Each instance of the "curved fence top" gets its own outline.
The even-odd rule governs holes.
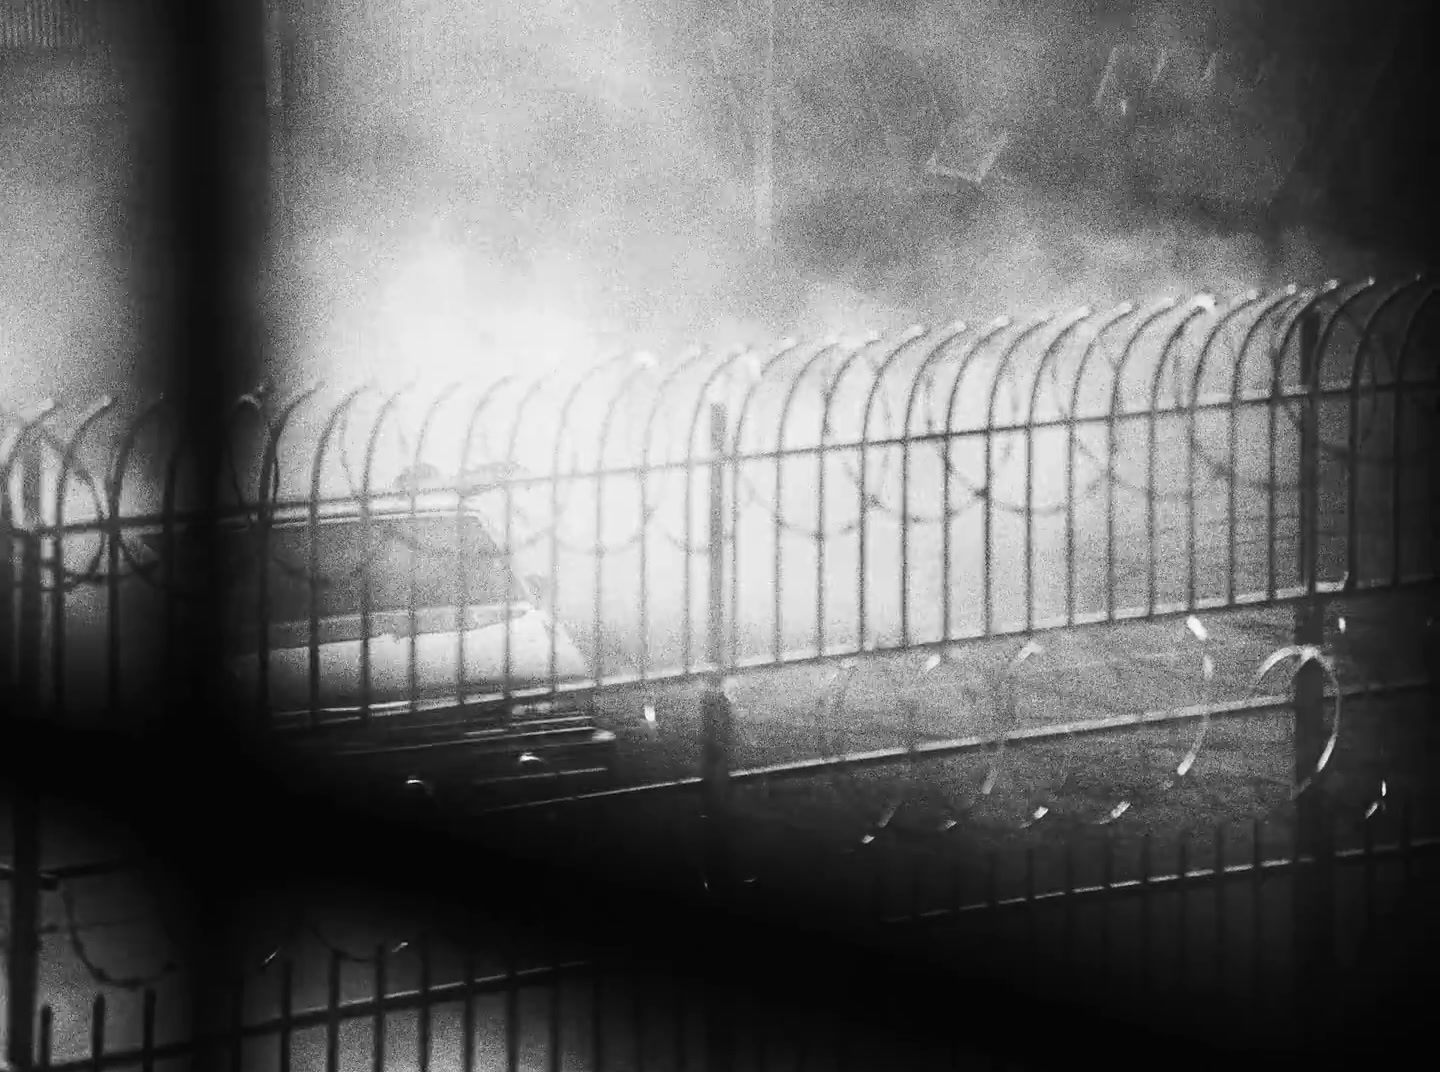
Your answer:
[[[919,644],[1062,624],[1276,596],[1297,584],[1387,582],[1432,571],[1422,531],[1435,381],[1435,283],[1414,276],[1225,295],[1195,294],[1101,308],[1057,309],[990,321],[914,327],[895,335],[778,342],[722,352],[702,348],[666,359],[624,354],[588,367],[531,378],[478,376],[450,384],[315,386],[287,395],[258,389],[230,409],[219,491],[228,517],[253,522],[426,502],[478,509],[497,545],[524,559],[596,679],[699,667],[717,552],[723,560],[724,643],[733,664]],[[44,560],[70,591],[156,574],[139,534],[185,520],[198,479],[169,402],[98,399],[6,410],[0,447],[8,525],[64,543]],[[1318,513],[1301,522],[1306,480],[1319,492]],[[27,499],[23,462],[38,453],[43,463]],[[1311,565],[1296,565],[1309,529]]]
[[[708,459],[710,406],[725,406],[732,438],[726,455],[742,459],[835,446],[884,446],[934,435],[995,434],[1180,409],[1189,411],[1271,397],[1285,401],[1301,387],[1298,339],[1300,315],[1311,311],[1319,324],[1322,386],[1367,391],[1432,378],[1433,282],[1414,277],[1395,281],[1368,280],[1222,297],[1203,293],[1103,308],[1062,309],[977,323],[917,326],[886,336],[793,340],[719,353],[701,348],[668,358],[624,353],[586,368],[554,371],[535,378],[474,376],[447,384],[312,385],[286,396],[265,388],[237,400],[231,413],[222,493],[236,507],[258,504],[266,450],[274,454],[269,498],[286,501],[361,495],[368,464],[372,494],[407,489],[416,475],[429,487],[679,466]],[[97,498],[84,489],[116,478],[119,460],[140,471],[124,475],[125,501],[160,506],[165,473],[185,447],[167,439],[175,424],[165,402],[68,400],[0,412],[5,441],[3,463],[14,478],[16,437],[42,446],[52,482],[67,454],[71,495]]]

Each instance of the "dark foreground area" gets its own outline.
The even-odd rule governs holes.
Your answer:
[[[786,822],[782,797],[706,820],[697,794],[649,795],[483,819],[379,807],[364,787],[283,775],[264,754],[205,740],[52,737],[34,724],[7,731],[5,778],[36,777],[73,830],[110,818],[125,840],[93,834],[88,858],[121,852],[134,863],[150,904],[126,932],[117,877],[90,879],[80,911],[121,921],[110,929],[78,927],[87,956],[120,976],[174,962],[156,986],[156,1040],[189,1036],[191,1012],[227,1039],[235,982],[243,981],[249,1034],[243,1068],[282,1068],[281,1034],[291,1067],[321,1067],[331,1022],[345,1062],[364,1060],[375,1046],[374,992],[397,995],[384,1009],[386,1067],[459,1066],[469,1036],[481,1068],[519,1054],[515,1067],[626,1068],[717,1067],[731,1030],[738,1068],[902,1068],[1039,1067],[1095,1055],[1196,1064],[1273,1049],[1350,1046],[1367,1057],[1420,1036],[1436,949],[1427,910],[1440,870],[1411,798],[1394,798],[1371,820],[1340,835],[1349,852],[1327,868],[1334,960],[1321,978],[1297,970],[1306,948],[1291,838],[1270,819],[1164,839],[1115,829],[983,844],[961,831],[947,844],[913,823],[862,843],[861,819],[823,829]],[[89,1053],[94,992],[109,994],[107,1047],[141,1044],[146,1022],[143,986],[102,987],[75,959],[62,912],[46,952],[55,1059]],[[1419,703],[1389,712],[1400,722],[1418,717]]]
[[[606,717],[622,739],[609,794],[500,812],[445,810],[423,794],[401,795],[216,731],[223,710],[199,711],[150,735],[52,730],[41,720],[7,719],[1,751],[6,860],[14,789],[22,778],[43,790],[40,991],[53,1061],[188,1042],[207,1034],[247,1070],[365,1065],[392,1068],[723,1068],[735,1069],[1044,1067],[1097,1055],[1185,1064],[1350,1047],[1367,1058],[1420,1037],[1437,954],[1429,905],[1440,881],[1440,831],[1433,788],[1435,650],[1428,588],[1400,596],[1335,602],[1328,625],[1340,686],[1391,689],[1347,698],[1334,752],[1316,789],[1329,823],[1327,852],[1297,849],[1291,713],[1283,703],[1214,719],[1185,779],[1164,784],[1195,739],[1193,721],[1036,737],[1007,747],[992,794],[979,792],[993,756],[982,747],[911,763],[902,748],[1014,731],[1039,733],[1194,705],[1242,701],[1254,691],[1255,666],[1290,638],[1292,611],[1283,607],[1207,616],[1216,671],[1207,683],[1177,621],[1046,636],[1007,720],[994,675],[1015,643],[958,651],[942,676],[917,677],[914,652],[859,662],[839,703],[833,666],[732,682],[738,727],[729,793],[707,801],[698,784],[619,792],[657,778],[687,779],[699,770],[702,727],[694,697],[677,692],[651,724],[620,700]],[[900,747],[902,757],[841,768],[839,759]],[[819,769],[761,778],[756,770],[818,760]],[[1286,696],[1289,676],[1279,672],[1261,691]],[[11,919],[13,883],[3,883],[0,898]]]

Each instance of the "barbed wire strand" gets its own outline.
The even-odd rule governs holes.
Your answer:
[[[1198,492],[1192,487],[1180,492],[1168,492],[1124,478],[1118,471],[1124,455],[1111,456],[1103,460],[1078,437],[1074,441],[1077,452],[1097,467],[1098,472],[1085,486],[1058,503],[1044,505],[1010,502],[995,496],[992,490],[966,478],[947,456],[947,481],[953,480],[969,493],[968,498],[952,509],[947,518],[915,516],[901,518],[907,524],[937,523],[953,519],[983,501],[988,508],[1031,519],[1068,510],[1075,498],[1089,496],[1106,482],[1155,502],[1179,503],[1191,501]],[[589,544],[577,543],[559,535],[570,503],[568,495],[563,509],[555,512],[548,525],[535,524],[533,518],[526,518],[532,531],[525,543],[530,546],[547,537],[570,553],[611,553],[629,548],[641,540],[670,498],[663,481],[657,481],[660,485],[633,532],[624,540],[607,542],[599,540]],[[744,478],[742,467],[735,466],[734,471],[739,474],[751,507],[763,507],[780,529],[804,536],[808,540],[823,538],[835,539],[859,531],[859,521],[851,521],[832,531],[801,526],[787,518],[783,504],[767,504],[759,502],[759,494],[752,482]],[[1219,461],[1197,444],[1198,434],[1191,420],[1190,445],[1212,477],[1270,493],[1295,486],[1292,482],[1248,479],[1240,476],[1233,466]],[[55,583],[67,585],[106,582],[111,578],[97,567],[104,554],[106,537],[102,536],[89,570],[71,570],[62,562],[47,561],[50,572],[60,579]],[[121,555],[130,570],[124,576],[135,575],[148,584],[169,591],[173,585],[157,579],[159,562],[153,559],[145,563],[123,538],[120,542]],[[900,518],[902,512],[884,499],[886,477],[893,466],[888,465],[890,451],[880,457],[879,494],[867,492],[860,509]],[[275,553],[271,559],[283,573],[312,585],[334,584],[338,578],[330,575],[311,576],[307,567],[288,562]],[[99,478],[82,463],[77,462],[72,471],[91,495],[98,514],[106,514]],[[873,337],[851,352],[844,369],[854,360],[869,368],[872,379],[879,376],[878,365],[869,348],[877,337]],[[827,411],[834,392],[839,389],[841,374],[832,367],[841,355],[837,352],[829,370],[819,369]],[[351,417],[348,410],[341,413],[341,464],[354,491],[354,478],[348,458],[347,434]],[[1371,381],[1376,380],[1374,345],[1365,345],[1373,340],[1367,320],[1356,347],[1366,352],[1359,355],[1368,359],[1362,362],[1371,370]],[[239,476],[237,455],[233,443],[227,452],[228,476],[238,501],[246,499]],[[269,395],[264,385],[241,399],[236,412],[249,408],[262,413]],[[1297,298],[1293,294],[1278,305],[1266,309],[1260,316],[1260,322],[1269,322],[1276,313],[1287,314],[1297,303],[1313,301],[1302,294]],[[1019,364],[1006,361],[998,389],[1008,389],[1017,399]],[[1177,399],[1184,393],[1178,384],[1184,365],[1179,348],[1166,347],[1166,358],[1176,383]],[[889,393],[881,391],[881,426],[887,435],[894,418]],[[853,444],[826,444],[827,448],[842,451],[858,449],[863,451],[871,429],[865,428],[863,440]],[[54,449],[63,450],[65,445],[50,428],[40,428],[41,437]],[[1364,422],[1361,443],[1367,442],[1377,422],[1372,419],[1379,405],[1373,402],[1370,408],[1372,420]],[[847,459],[845,468],[859,491],[861,482],[858,467]],[[1052,389],[1058,396],[1058,361],[1050,362]],[[1063,400],[1056,396],[1054,403],[1067,420],[1074,419]],[[661,524],[664,537],[683,549],[683,542]],[[373,547],[357,568],[363,570],[377,552]],[[1343,302],[1333,320],[1349,314],[1348,306]],[[408,440],[401,427],[399,440],[402,451]],[[572,449],[571,470],[578,468],[578,457]],[[1008,459],[1009,439],[1002,454],[1001,465]],[[249,513],[243,513],[243,520],[254,526]],[[411,542],[410,550],[418,553],[421,549]],[[735,532],[727,533],[727,540],[734,540]],[[343,576],[354,576],[356,571],[347,571]],[[14,416],[6,413],[5,418],[13,422]],[[1287,415],[1294,408],[1286,403]],[[561,429],[562,439],[569,429]],[[1163,376],[1163,367],[1156,374]]]

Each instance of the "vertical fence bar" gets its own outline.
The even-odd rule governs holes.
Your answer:
[[[776,442],[777,452],[774,458],[774,493],[775,509],[773,521],[773,579],[774,589],[772,603],[772,659],[778,663],[782,658],[784,649],[783,565],[784,495],[784,477],[785,467],[791,456],[785,454],[785,436],[788,413],[788,406],[782,413]],[[712,449],[715,410],[712,406]]]
[[[30,1069],[34,1060],[34,1032],[37,1012],[40,939],[41,796],[35,783],[21,770],[16,781],[12,817],[13,835],[12,858],[13,873],[9,924],[7,1030],[9,1062],[20,1070]],[[21,483],[22,509],[16,529],[21,533],[20,586],[18,642],[19,714],[27,720],[39,714],[43,603],[41,551],[37,535],[29,538],[22,534],[37,527],[41,519],[41,449],[34,439],[23,446]],[[7,604],[2,613],[13,614],[13,604]],[[6,486],[0,493],[8,497],[11,490]],[[23,436],[31,429],[24,426],[19,434]],[[8,661],[10,651],[0,653]]]
[[[709,525],[707,658],[710,670],[702,699],[702,796],[705,819],[706,874],[712,889],[724,897],[729,894],[725,818],[729,792],[730,752],[734,716],[724,691],[722,674],[724,616],[723,553],[725,508],[724,467],[727,436],[725,406],[717,403],[710,406]]]
[[[1110,935],[1110,906],[1113,898],[1109,894],[1114,882],[1114,845],[1109,826],[1107,827],[1104,839],[1104,849],[1102,859],[1102,884],[1108,894],[1101,900],[1100,927],[1100,977],[1102,986],[1108,987],[1112,978]]]
[[[100,1072],[105,1068],[104,1058],[105,1054],[107,1007],[106,997],[103,993],[95,996],[92,1003],[91,1028],[91,1064],[95,1072]]]
[[[706,873],[712,891],[724,902],[730,895],[727,818],[733,713],[722,686],[723,616],[724,466],[727,436],[725,407],[717,403],[710,406],[711,448],[709,498],[709,621],[707,633],[708,659],[711,669],[702,700],[703,736],[702,779],[706,840]],[[727,999],[712,985],[707,1006],[707,1072],[732,1072],[734,1061],[733,1023]],[[713,958],[707,958],[710,970],[723,976]]]
[[[1076,887],[1073,844],[1067,840],[1063,856],[1065,894],[1061,951],[1061,960],[1064,971],[1064,980],[1067,985],[1071,982],[1074,969],[1075,953],[1074,947],[1075,935],[1075,893]]]
[[[1106,564],[1105,583],[1106,620],[1114,622],[1116,607],[1115,502],[1115,479],[1106,479],[1105,484],[1105,509],[1106,513],[1105,530]],[[1122,357],[1120,365],[1114,369],[1109,408],[1105,416],[1106,443],[1105,463],[1106,467],[1113,467],[1115,463],[1121,386],[1120,376],[1126,360]],[[1128,356],[1128,346],[1124,353]]]
[[[557,949],[553,958],[549,999],[548,1048],[548,1072],[561,1072],[563,1064],[562,988],[564,983],[563,964],[563,957]]]
[[[1025,897],[1027,961],[1028,979],[1031,995],[1038,994],[1041,982],[1040,953],[1037,912],[1035,850],[1033,845],[1027,845],[1025,856]]]
[[[1142,836],[1140,848],[1139,945],[1139,962],[1137,976],[1139,983],[1139,991],[1142,1001],[1149,998],[1151,977],[1151,940],[1152,888],[1151,837],[1147,830]]]
[[[653,526],[650,519],[649,480],[651,470],[648,452],[650,430],[647,426],[638,475],[639,494],[638,571],[638,628],[640,636],[639,673],[643,682],[649,678],[651,653],[650,649],[649,574],[649,538]],[[651,412],[652,419],[659,404],[658,398]],[[660,390],[663,395],[663,383]]]
[[[740,479],[739,475],[741,447],[741,435],[744,425],[745,407],[742,401],[741,413],[736,429],[733,455],[730,466],[732,483],[736,490],[731,500],[730,509],[731,540],[729,547],[730,577],[730,604],[732,608],[739,608],[738,587],[740,573],[739,537],[740,527],[739,518],[741,497],[739,493]],[[686,542],[685,559],[686,611],[685,620],[686,626],[685,641],[687,655],[691,631],[691,621],[688,597],[693,549],[690,539],[692,522],[690,494],[693,470],[687,470],[685,533]],[[740,631],[737,619],[733,622],[730,637],[731,663],[739,661]],[[694,425],[698,423],[699,406],[693,415],[689,442],[693,451]],[[687,672],[689,667],[687,658],[686,667]]]
[[[816,618],[815,633],[816,653],[818,657],[824,658],[826,633],[824,620],[826,603],[824,574],[826,562],[826,536],[825,532],[827,439],[830,398],[827,390],[824,400],[825,409],[820,437],[816,449],[817,469],[815,485],[817,520],[814,536],[816,565],[814,601]],[[857,650],[864,650],[864,637],[862,632],[857,639]],[[784,510],[781,504],[777,499],[776,510]]]
[[[10,947],[7,952],[8,1014],[8,1059],[10,1064],[22,1072],[31,1068],[34,1060],[34,1029],[37,1013],[41,910],[41,798],[32,780],[22,772],[16,786],[12,814],[13,839],[9,929]],[[22,665],[22,675],[31,673]]]
[[[326,1072],[339,1072],[339,1049],[341,982],[341,957],[338,950],[333,950],[330,955],[328,969],[326,1011]]]
[[[53,1009],[47,1005],[41,1008],[39,1016],[38,1054],[35,1068],[43,1070],[50,1067],[52,1058],[53,1020]]]
[[[692,424],[687,439],[683,519],[682,526],[684,563],[682,582],[683,627],[681,640],[682,648],[681,664],[684,672],[689,674],[693,668],[694,627],[694,586],[693,569],[696,552],[694,540],[694,491],[695,477],[694,450],[695,428]],[[738,539],[731,549],[732,556],[738,556]],[[693,424],[698,424],[699,412],[698,406],[693,417]],[[735,508],[738,514],[738,496]],[[735,527],[738,533],[738,523]]]
[[[430,1060],[432,1017],[432,1003],[430,999],[431,977],[431,942],[428,934],[422,934],[419,943],[419,984],[420,1006],[417,1012],[417,1072],[429,1072]]]
[[[605,437],[602,431],[597,447],[594,477],[595,484],[594,535],[592,555],[594,563],[593,588],[593,613],[591,625],[593,660],[593,675],[595,687],[599,689],[604,671],[604,652],[603,637],[604,621],[603,604],[604,572],[607,550],[603,529],[604,507],[605,463],[604,459]],[[552,673],[549,685],[553,690],[558,683]],[[552,647],[556,646],[556,638],[552,632]]]
[[[1375,923],[1375,875],[1376,869],[1374,835],[1374,823],[1368,819],[1362,824],[1362,837],[1364,889],[1363,907],[1365,923],[1365,932],[1367,936],[1373,934]]]
[[[1359,503],[1360,459],[1362,447],[1360,410],[1361,406],[1360,377],[1369,325],[1361,334],[1351,372],[1347,405],[1347,445],[1345,490],[1346,502],[1345,508],[1346,526],[1345,553],[1346,558],[1345,587],[1352,590],[1358,583],[1360,575],[1360,528]],[[1371,399],[1378,411],[1380,394],[1376,380],[1376,370],[1372,367]],[[1396,468],[1400,468],[1398,454],[1393,463]]]
[[[1389,586],[1397,589],[1402,582],[1403,520],[1402,500],[1403,496],[1403,479],[1406,467],[1401,464],[1406,408],[1404,401],[1404,383],[1402,378],[1404,343],[1402,343],[1401,356],[1397,361],[1394,377],[1390,447],[1391,453],[1389,499],[1392,510],[1390,540],[1390,568]]]
[[[257,642],[256,650],[255,707],[253,712],[256,727],[262,729],[270,727],[272,711],[270,697],[271,686],[270,623],[272,617],[270,536],[273,521],[269,490],[266,484],[269,474],[262,468],[261,491],[254,526],[256,545],[256,584],[257,590],[255,627]],[[118,518],[111,536],[116,545],[111,550],[111,568],[118,575],[119,552],[118,541],[120,532]],[[118,628],[118,578],[111,599],[112,628]],[[118,659],[118,639],[111,657]],[[278,471],[275,480],[278,488]]]
[[[1227,605],[1234,605],[1238,586],[1238,491],[1240,483],[1240,458],[1238,446],[1241,383],[1240,376],[1245,354],[1243,347],[1236,360],[1231,382],[1229,403],[1227,409],[1226,444],[1226,515],[1225,519],[1226,541],[1225,601]]]
[[[940,639],[947,640],[951,637],[953,596],[951,591],[952,541],[952,486],[954,482],[952,463],[953,436],[949,428],[950,414],[947,410],[947,426],[941,453],[943,481],[941,491],[941,618]],[[901,609],[909,618],[909,579],[912,575],[907,547],[906,557],[902,562],[901,587],[905,597]],[[909,511],[908,489],[903,506]],[[956,377],[963,375],[963,364]],[[907,430],[907,450],[910,437]],[[908,624],[906,634],[908,644]]]
[[[1314,612],[1319,606],[1317,598],[1318,570],[1319,460],[1319,396],[1321,367],[1319,314],[1312,309],[1304,315],[1300,325],[1299,344],[1300,387],[1303,392],[1300,428],[1298,498],[1298,579],[1308,599],[1297,605],[1296,638],[1298,644],[1321,643],[1324,636]],[[1301,670],[1302,676],[1321,681],[1319,666],[1307,666]]]
[[[278,1063],[280,1072],[288,1072],[291,1067],[291,1058],[293,1007],[293,987],[294,965],[292,960],[287,957],[281,964],[279,1021],[278,1028],[278,1044],[279,1054]]]
[[[1278,425],[1276,413],[1283,388],[1282,373],[1286,335],[1281,337],[1281,348],[1270,355],[1273,363],[1272,381],[1266,413],[1267,443],[1266,550],[1266,599],[1274,602],[1278,590],[1277,567],[1277,493],[1281,484],[1278,465]],[[1304,343],[1302,339],[1300,345],[1303,353]]]
[[[157,996],[155,990],[146,988],[143,996],[142,1019],[141,1066],[142,1072],[153,1072],[155,1065],[155,1028]]]
[[[9,697],[15,695],[15,651],[17,620],[15,612],[16,580],[16,563],[20,561],[21,542],[19,538],[19,530],[12,517],[12,506],[9,486],[0,486],[0,531],[6,552],[4,564],[0,569],[0,694]]]
[[[1252,1016],[1264,1012],[1263,960],[1264,912],[1263,898],[1264,864],[1261,820],[1257,817],[1252,820],[1253,838],[1252,842],[1251,879],[1252,913],[1251,988]]]
[[[1307,1038],[1326,1013],[1325,995],[1331,967],[1333,875],[1325,845],[1329,822],[1323,786],[1312,779],[1326,745],[1324,673],[1319,661],[1307,658],[1296,672],[1294,687],[1294,784],[1307,786],[1295,801],[1294,936],[1298,1028],[1301,1038]],[[1319,395],[1321,364],[1319,314],[1310,309],[1301,320],[1299,336],[1300,379],[1303,393],[1300,435],[1298,501],[1298,577],[1305,596],[1295,605],[1295,643],[1304,649],[1324,644],[1323,604],[1317,593],[1319,562],[1318,536],[1319,494]]]
[[[464,972],[465,988],[462,1009],[462,1072],[475,1072],[475,1032],[476,1028],[475,1005],[475,984],[476,972],[473,949],[467,945],[464,955]]]
[[[51,625],[48,656],[50,666],[46,707],[55,716],[64,717],[67,702],[66,641],[66,587],[63,569],[65,550],[64,532],[65,516],[63,497],[64,470],[69,460],[67,448],[60,461],[61,475],[57,483],[54,499],[53,535],[49,542],[49,557],[54,567],[49,592],[48,615]],[[44,546],[37,541],[37,549]],[[36,521],[43,520],[37,514]]]
[[[1226,851],[1226,827],[1224,821],[1216,822],[1213,869],[1214,873],[1215,952],[1215,985],[1217,998],[1223,1001],[1225,997],[1226,955],[1227,929],[1226,924],[1226,888],[1227,884],[1225,855]]]
[[[1177,908],[1179,923],[1177,930],[1178,943],[1177,956],[1177,976],[1182,998],[1188,986],[1188,910],[1189,888],[1189,859],[1188,836],[1182,830],[1177,848],[1178,860],[1177,864],[1178,884],[1177,898],[1178,904]]]
[[[604,1012],[604,974],[600,959],[596,957],[593,963],[591,978],[591,1006],[592,1010],[591,1037],[592,1069],[596,1072],[603,1072],[605,1051]]]
[[[387,988],[387,951],[383,942],[376,945],[374,957],[374,1008],[372,1034],[372,1066],[375,1072],[385,1072],[385,1052],[386,1022],[384,1001]]]
[[[708,536],[708,594],[707,657],[712,669],[712,680],[717,681],[723,652],[724,600],[723,565],[725,507],[724,490],[724,468],[727,443],[727,419],[725,405],[714,402],[710,407],[710,442]]]
[[[520,1067],[520,971],[515,959],[515,950],[512,938],[511,946],[505,952],[505,1068],[510,1072],[516,1072]]]

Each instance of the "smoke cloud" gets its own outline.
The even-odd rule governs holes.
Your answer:
[[[554,0],[523,9],[416,0],[332,16],[314,105],[309,111],[297,234],[284,253],[299,263],[298,299],[284,323],[296,373],[355,380],[398,368],[437,377],[586,364],[622,348],[676,352],[691,344],[755,342],[793,332],[821,334],[899,327],[902,323],[1213,288],[1228,289],[1369,269],[1375,257],[1312,225],[1292,224],[1263,233],[1245,222],[1285,177],[1300,131],[1282,72],[1246,96],[1266,58],[1255,29],[1218,10],[1159,4],[1142,17],[1118,19],[1060,4],[778,4],[776,28],[776,249],[758,252],[753,233],[750,153],[763,5],[695,9]],[[1095,162],[1092,97],[1113,43],[1146,57],[1162,46],[1172,96],[1192,93],[1218,49],[1212,117],[1176,135],[1135,135],[1161,208],[1148,207]],[[1025,135],[969,210],[917,195],[919,164],[932,148],[937,122],[975,117]],[[1202,196],[1236,209],[1242,222],[1215,224],[1191,209]]]
[[[1251,4],[878,3],[800,0],[776,4],[775,248],[761,252],[754,241],[752,163],[763,3],[663,5],[626,0],[548,0],[519,9],[446,0],[337,0],[307,7],[293,171],[283,190],[294,206],[294,230],[277,230],[266,283],[271,372],[287,391],[306,381],[418,375],[438,380],[588,364],[626,348],[671,353],[690,347],[868,330],[1209,287],[1221,290],[1369,271],[1380,257],[1303,214],[1261,233],[1244,220],[1284,176],[1301,129],[1291,56],[1268,73],[1263,92],[1246,94],[1283,30]],[[113,58],[119,51],[5,66],[3,226],[7,255],[0,284],[6,398],[21,404],[53,391],[122,389],[142,375],[135,313],[165,287],[162,267],[135,254],[146,223],[134,217],[136,98]],[[1167,86],[1182,98],[1218,51],[1211,118],[1174,135],[1134,134],[1136,151],[1151,167],[1144,198],[1106,169],[1091,104],[1111,47],[1118,42],[1147,64],[1164,47]],[[921,167],[940,130],[956,119],[1019,132],[974,205],[927,195]],[[1200,194],[1237,209],[1239,222],[1213,223],[1192,209]],[[273,147],[281,148],[278,88],[272,95]]]

